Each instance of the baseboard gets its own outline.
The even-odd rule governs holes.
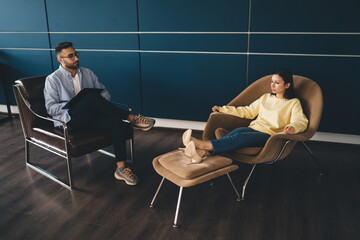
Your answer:
[[[318,132],[309,140],[315,141],[332,142],[336,143],[355,144],[360,145],[360,135],[355,135],[335,133]],[[178,129],[188,129],[190,128],[196,130],[200,130],[200,131],[204,130],[206,122],[195,121],[181,120],[166,119],[160,118],[155,118],[156,122],[155,127],[175,128]],[[0,105],[0,113],[7,113],[7,109],[6,105]],[[17,106],[11,106],[12,113],[18,114],[18,110]]]
[[[5,113],[6,115],[8,111],[7,110],[7,106],[2,104],[0,104],[0,113]],[[11,112],[17,114],[19,113],[18,110],[17,106],[11,105],[10,108]]]

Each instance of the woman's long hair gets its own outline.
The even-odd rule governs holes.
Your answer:
[[[290,70],[286,69],[279,69],[275,74],[280,76],[283,79],[284,83],[285,84],[290,83],[290,87],[285,90],[284,97],[287,99],[291,99],[296,97],[295,95],[293,83],[293,76]]]

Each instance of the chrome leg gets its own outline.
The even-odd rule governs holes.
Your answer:
[[[228,172],[227,175],[227,176],[236,194],[238,198],[237,197],[237,201],[241,201],[243,199],[241,199],[239,194],[233,183],[231,178]]]
[[[246,200],[244,199],[245,191],[246,187],[249,180],[256,166],[256,164],[254,164],[251,170],[249,175],[243,185],[242,197],[241,200]]]
[[[70,180],[69,184],[65,182],[56,176],[50,173],[38,166],[30,162],[30,151],[29,146],[30,148],[30,142],[26,140],[25,141],[25,150],[26,166],[31,168],[41,174],[69,189],[71,190],[72,186],[71,177],[71,173],[70,171],[69,179]],[[69,168],[69,163],[68,165],[68,170]],[[70,170],[71,170],[71,165],[70,166]],[[35,143],[34,143],[35,145],[37,144]],[[64,157],[63,155],[62,157]],[[69,162],[71,163],[71,161]]]
[[[70,190],[71,190],[71,186],[57,177],[34,164],[30,163],[26,163],[26,165],[39,173],[59,184],[65,187]]]
[[[130,152],[131,162],[134,162],[134,141],[132,137],[130,140],[129,138],[130,148]]]
[[[109,156],[113,158],[116,158],[115,154],[109,152],[102,149],[101,149],[97,150],[97,151],[105,155]]]
[[[30,154],[29,143],[25,138],[25,157],[26,163],[29,163],[30,161]]]
[[[183,187],[180,187],[178,200],[177,205],[175,216],[173,227],[178,227],[177,222],[178,214],[180,206],[181,199],[182,195]]]
[[[152,209],[153,205],[153,204],[156,198],[163,183],[165,178],[163,177],[160,183],[160,185],[159,185],[157,190],[151,202],[150,206]]]
[[[304,143],[306,142],[301,141],[301,142],[305,148],[314,160],[318,166],[320,173],[321,177],[323,175],[323,171],[319,160],[318,159],[312,152],[309,147]]]
[[[71,157],[68,155],[66,159],[67,161],[67,169],[68,173],[69,185],[71,189],[73,185],[72,178],[72,166]]]

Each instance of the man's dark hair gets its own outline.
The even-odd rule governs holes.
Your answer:
[[[64,49],[68,48],[73,47],[73,43],[71,42],[61,42],[57,44],[55,48],[56,57],[57,56],[58,56],[59,53]]]

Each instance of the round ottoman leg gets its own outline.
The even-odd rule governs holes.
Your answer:
[[[178,227],[177,222],[178,214],[180,206],[181,199],[182,195],[183,187],[180,187],[178,199],[176,211],[175,216],[173,227]]]

